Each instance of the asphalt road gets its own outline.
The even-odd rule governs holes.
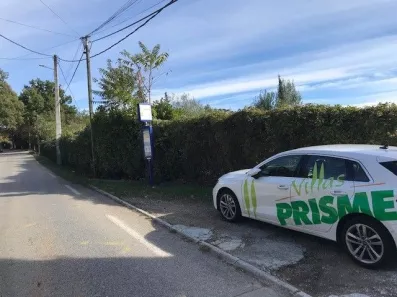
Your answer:
[[[200,250],[197,245],[185,241],[180,237],[153,223],[150,219],[116,204],[112,201],[85,188],[70,184],[53,175],[26,152],[0,153],[0,296],[140,296],[229,296],[266,296],[271,297],[286,296],[277,294],[273,289],[262,286],[258,281],[228,265],[210,254]]]

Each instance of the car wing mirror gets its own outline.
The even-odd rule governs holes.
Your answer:
[[[254,178],[257,178],[261,172],[261,169],[259,168],[253,168],[251,169],[246,173],[250,176]]]

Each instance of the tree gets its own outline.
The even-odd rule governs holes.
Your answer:
[[[156,118],[162,120],[169,120],[173,119],[174,116],[173,107],[171,103],[171,99],[169,97],[167,93],[165,93],[164,98],[163,96],[160,100],[153,103],[153,110]]]
[[[267,90],[261,91],[258,97],[254,100],[253,105],[256,109],[257,108],[264,110],[271,110],[276,108],[280,108],[288,106],[294,106],[302,104],[302,98],[300,94],[296,89],[295,85],[293,81],[283,79],[278,75],[278,85],[277,92],[268,92]]]
[[[280,76],[278,76],[278,91],[277,96],[276,107],[292,106],[299,105],[302,103],[302,99],[300,94],[299,91],[297,91],[293,81],[283,79],[282,80]]]
[[[55,87],[55,83],[47,80],[43,81],[39,79],[35,79],[30,81],[28,85],[25,85],[19,96],[19,100],[24,104],[24,123],[19,128],[20,137],[26,139],[31,147],[32,139],[36,139],[38,144],[41,140],[50,140],[55,138],[55,96],[54,91]],[[76,107],[71,105],[72,99],[70,96],[66,95],[64,90],[60,86],[59,90],[60,96],[61,109],[62,127],[64,128],[77,120],[78,114]],[[64,134],[65,129],[63,129]]]
[[[197,117],[203,115],[206,111],[205,106],[204,106],[197,100],[189,94],[184,93],[180,97],[176,97],[174,96],[172,101],[172,105],[174,109],[174,117],[177,118],[188,118]]]
[[[265,110],[271,110],[275,108],[277,101],[277,94],[274,92],[267,92],[267,90],[266,89],[263,93],[262,90],[259,95],[255,101],[254,102],[254,106],[257,108]]]
[[[22,123],[23,119],[23,105],[18,99],[17,94],[13,91],[11,87],[7,82],[8,77],[8,73],[7,73],[0,69],[0,134],[1,142],[3,142],[15,133],[18,126]]]
[[[136,75],[134,69],[125,65],[120,58],[113,66],[111,59],[107,60],[107,68],[103,68],[99,69],[101,75],[101,79],[94,79],[94,81],[98,83],[100,90],[93,91],[95,94],[101,97],[104,101],[102,105],[107,110],[115,109],[130,110],[136,111],[136,106],[140,101],[136,89]]]
[[[136,68],[138,83],[139,88],[138,93],[141,99],[150,103],[151,103],[151,91],[156,78],[155,71],[159,69],[167,60],[169,55],[165,52],[161,53],[159,44],[155,45],[151,51],[141,42],[139,42],[139,46],[141,50],[139,54],[132,55],[128,52],[124,50],[122,54],[124,57],[123,61],[126,66],[132,68]]]

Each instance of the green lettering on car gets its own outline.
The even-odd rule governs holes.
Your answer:
[[[331,224],[335,223],[338,219],[338,214],[336,210],[332,205],[334,201],[334,197],[332,196],[323,196],[319,201],[319,207],[321,211],[326,215],[321,215],[321,222],[327,224]]]
[[[278,203],[276,204],[277,212],[277,216],[279,221],[282,226],[286,225],[286,219],[290,218],[292,215],[292,208],[290,204],[288,203]]]
[[[276,204],[277,208],[277,216],[281,225],[286,225],[286,220],[292,216],[296,225],[326,224],[333,224],[346,215],[352,213],[362,213],[376,218],[381,221],[397,220],[397,211],[395,208],[395,195],[393,190],[371,191],[372,205],[371,210],[369,197],[366,192],[362,192],[356,193],[352,199],[345,195],[336,198],[336,205],[334,207],[335,197],[331,196],[324,196],[319,199],[317,204],[317,198],[308,199],[308,201],[298,200],[287,203],[282,203]],[[311,210],[311,222],[308,215]]]
[[[384,221],[397,220],[397,212],[395,211],[386,211],[394,208],[394,198],[394,194],[392,190],[386,190],[384,191],[377,191],[371,192],[373,210],[375,218],[380,219],[378,220]],[[392,200],[384,200],[387,198],[393,198]]]
[[[303,201],[294,201],[290,203],[293,211],[293,218],[296,226],[297,225],[302,225],[302,223],[303,221],[303,224],[308,225],[312,224],[308,217],[309,211],[310,211],[308,205]]]
[[[308,200],[311,212],[312,212],[312,220],[313,224],[321,224],[321,220],[320,213],[317,203],[316,199],[314,198]]]
[[[362,213],[366,214],[370,216],[374,216],[373,215],[370,208],[367,194],[364,192],[359,192],[361,193],[356,193],[353,199],[353,204],[351,204],[350,199],[347,195],[342,196],[338,197],[337,202],[338,216],[340,220],[343,217],[347,214],[354,213]]]

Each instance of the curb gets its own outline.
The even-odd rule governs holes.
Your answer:
[[[313,297],[290,284],[264,271],[259,269],[245,261],[228,253],[217,247],[208,243],[190,236],[175,228],[167,222],[153,215],[148,212],[137,207],[113,195],[94,186],[90,185],[89,186],[91,189],[103,195],[128,208],[136,211],[150,218],[154,221],[197,244],[201,247],[205,247],[228,263],[250,274],[263,280],[266,284],[270,284],[275,285],[287,291],[295,297]]]

